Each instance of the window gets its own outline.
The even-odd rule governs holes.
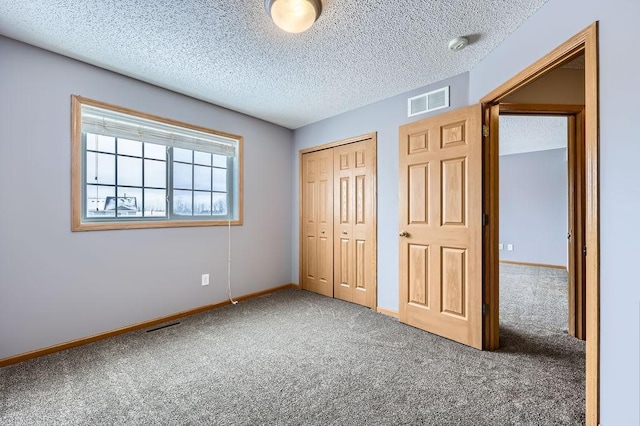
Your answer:
[[[73,95],[72,178],[72,230],[83,230],[214,225],[242,223],[242,137],[222,133],[109,105]]]

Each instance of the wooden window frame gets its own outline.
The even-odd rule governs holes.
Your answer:
[[[71,135],[71,231],[111,230],[156,228],[243,225],[243,149],[244,141],[243,137],[206,128],[113,105],[72,94]],[[82,141],[82,104],[105,109],[132,116],[200,132],[237,140],[237,179],[234,183],[234,194],[237,213],[233,219],[171,219],[169,213],[167,219],[148,219],[142,218],[123,221],[114,220],[98,221],[86,221],[83,210],[83,203],[85,180],[83,170],[84,163],[83,158],[85,151]],[[168,161],[167,167],[171,167]]]

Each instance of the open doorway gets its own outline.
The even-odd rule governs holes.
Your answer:
[[[569,333],[569,322],[571,306],[569,302],[569,268],[574,266],[569,255],[571,245],[567,238],[570,232],[569,197],[569,165],[572,157],[568,155],[568,118],[563,116],[520,115],[500,115],[499,159],[500,215],[499,237],[500,268],[500,322],[502,347],[511,343],[514,334],[523,338],[529,335],[530,339],[553,335],[561,338]]]
[[[483,270],[484,278],[483,300],[487,314],[484,321],[483,348],[496,350],[499,346],[499,231],[499,199],[498,164],[499,122],[500,112],[510,105],[505,100],[517,91],[529,88],[554,71],[584,56],[584,111],[581,115],[583,124],[579,127],[584,133],[584,167],[580,172],[584,179],[584,243],[581,255],[585,262],[585,290],[583,296],[585,300],[586,345],[585,376],[586,421],[587,425],[597,425],[599,417],[599,222],[598,171],[598,49],[597,45],[598,31],[596,22],[546,55],[482,98],[483,111],[484,135],[487,139],[484,152],[483,209],[486,216],[483,238]],[[546,100],[538,100],[534,102],[550,102]]]
[[[499,166],[500,196],[498,201],[500,213],[499,227],[500,239],[498,250],[500,254],[500,270],[514,272],[528,265],[529,272],[545,273],[548,277],[558,276],[558,272],[549,269],[563,269],[566,273],[566,286],[562,296],[564,309],[556,314],[564,316],[563,328],[569,335],[586,340],[586,245],[584,121],[584,105],[543,104],[503,104],[500,108]],[[565,99],[567,94],[557,93],[548,100]],[[584,71],[579,71],[567,77],[578,79]],[[520,268],[506,268],[505,264],[521,264]],[[577,92],[576,100],[581,101],[582,92]]]

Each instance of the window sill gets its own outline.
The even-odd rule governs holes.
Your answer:
[[[90,231],[113,230],[136,229],[161,228],[194,227],[217,226],[228,226],[229,222],[225,220],[221,221],[193,220],[173,220],[169,221],[138,221],[116,222],[87,222],[73,221],[71,231]],[[236,226],[243,225],[242,219],[238,220],[231,220],[231,226]]]

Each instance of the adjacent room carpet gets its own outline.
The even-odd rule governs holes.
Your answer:
[[[181,324],[149,333],[142,330],[0,369],[0,425],[427,425],[579,425],[584,423],[584,343],[567,335],[566,271],[541,268],[501,265],[501,351],[481,352],[405,325],[365,308],[303,291],[287,290],[180,320]]]

